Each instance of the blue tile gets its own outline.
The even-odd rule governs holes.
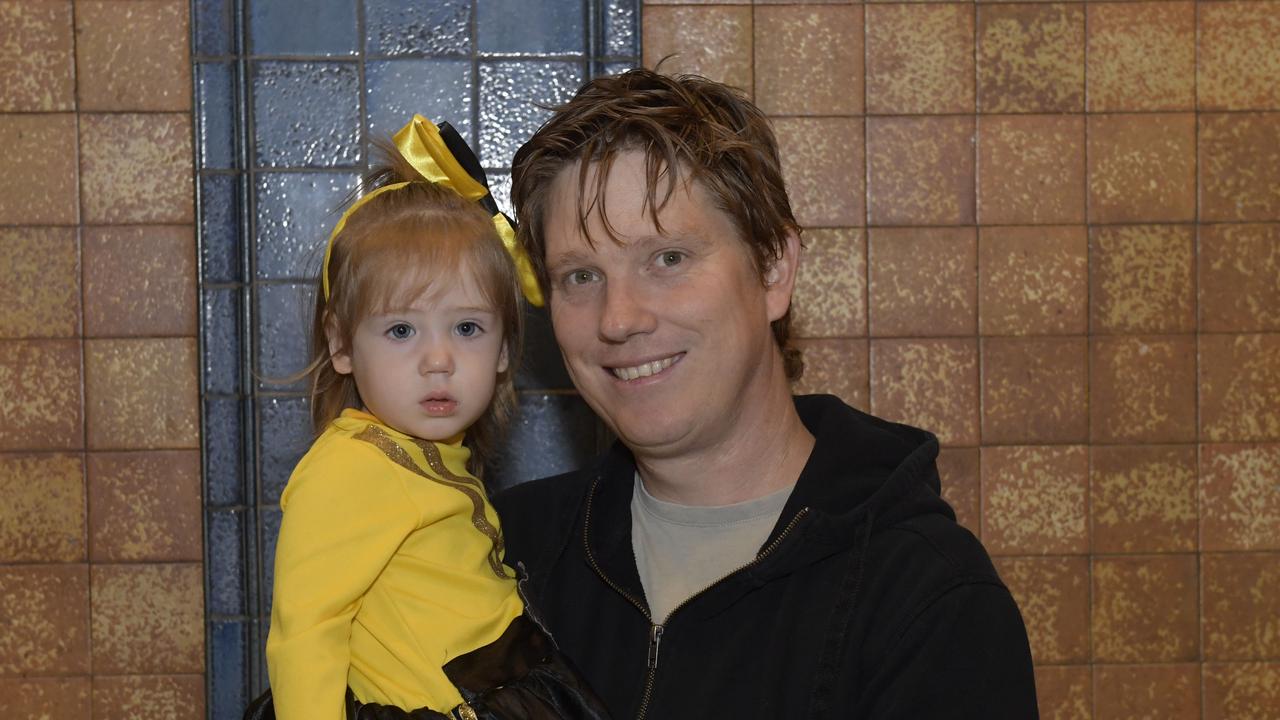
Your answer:
[[[309,447],[313,437],[309,412],[309,404],[304,397],[265,397],[258,400],[260,440],[259,445],[260,466],[259,479],[261,487],[258,497],[262,507],[278,505],[281,494],[293,469]]]
[[[355,173],[265,173],[258,176],[255,191],[255,204],[257,209],[255,250],[256,276],[260,279],[313,279],[318,277],[325,244],[332,228],[338,219],[343,201],[357,185],[358,177]]]
[[[464,55],[470,53],[472,46],[470,30],[472,0],[437,0],[427,3],[416,0],[365,0],[366,52],[370,55],[423,55],[427,56]]]
[[[233,67],[231,63],[198,63],[196,69],[198,100],[198,136],[201,167],[205,169],[229,169],[235,167],[235,132],[234,116],[236,101]]]
[[[480,64],[480,143],[482,163],[490,167],[508,167],[515,152],[549,116],[550,112],[542,107],[560,104],[569,100],[583,82],[582,64],[575,62],[525,60],[489,62]]]
[[[203,294],[204,336],[204,389],[206,393],[233,394],[240,392],[241,349],[240,334],[240,291],[236,288],[214,288],[205,290]]]
[[[307,367],[309,360],[310,318],[314,315],[315,285],[292,283],[288,284],[257,285],[255,291],[257,360],[255,367],[260,389],[305,391],[308,386],[307,378],[289,379]]]
[[[607,63],[601,66],[601,75],[608,76],[618,75],[635,68],[638,67],[637,63],[631,62],[619,62],[615,63]]]
[[[583,1],[555,0],[477,0],[477,33],[480,52],[487,54],[566,54],[583,55],[585,44],[585,5]]]
[[[553,333],[547,309],[529,307],[525,314],[525,333],[519,368],[516,377],[516,387],[520,390],[573,390],[573,385],[564,366],[561,354]]]
[[[236,398],[222,398],[205,396],[205,424],[202,430],[206,453],[205,470],[207,505],[214,506],[241,504],[245,502],[244,485],[243,426],[240,400]]]
[[[253,55],[307,55],[330,56],[353,55],[358,51],[356,30],[357,24],[356,3],[349,0],[248,0],[249,30]]]
[[[275,506],[260,510],[260,518],[261,546],[263,550],[263,563],[262,604],[259,610],[261,618],[269,618],[271,614],[271,605],[273,600],[275,556],[282,517],[282,512]]]
[[[239,176],[201,174],[199,180],[201,224],[202,279],[206,283],[230,283],[240,280],[240,201]]]
[[[254,64],[252,86],[255,129],[254,148],[256,165],[260,167],[284,167],[307,168],[350,166],[360,162],[362,157],[360,142],[359,72],[354,62],[312,62],[262,61]]]
[[[604,53],[608,56],[639,56],[639,47],[637,20],[639,3],[635,0],[606,0],[604,11]]]
[[[209,669],[210,695],[211,704],[209,717],[213,720],[240,720],[249,700],[247,693],[248,678],[247,671],[247,652],[248,643],[246,622],[210,622],[209,634],[211,664]]]
[[[233,9],[231,0],[193,0],[193,22],[195,26],[195,54],[199,56],[222,56],[232,54],[234,50],[233,34],[234,28]]]
[[[214,615],[237,616],[245,613],[244,512],[243,510],[215,510],[207,513],[208,550],[206,571],[209,581],[208,613]]]
[[[517,414],[512,423],[505,448],[498,458],[486,466],[492,470],[485,476],[490,493],[529,480],[556,474],[587,465],[596,456],[600,435],[595,415],[579,396],[560,394],[520,394]]]
[[[410,59],[406,60],[372,61],[366,64],[367,109],[370,138],[388,138],[406,124],[415,112],[435,122],[448,121],[470,142],[472,138],[472,67],[470,61]]]

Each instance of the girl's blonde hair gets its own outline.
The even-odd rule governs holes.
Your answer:
[[[389,144],[378,144],[386,160],[367,174],[362,184],[366,191],[401,181],[411,184],[373,197],[351,214],[341,232],[333,238],[328,265],[329,299],[318,289],[310,342],[311,414],[317,435],[346,408],[363,405],[353,375],[336,373],[330,356],[329,331],[339,339],[342,350],[350,351],[354,329],[363,318],[411,303],[425,293],[458,281],[463,272],[471,272],[481,293],[501,319],[503,338],[509,361],[506,370],[498,374],[493,399],[485,413],[467,431],[464,442],[472,451],[468,470],[480,477],[483,459],[491,455],[515,408],[514,380],[523,336],[522,300],[514,264],[485,209],[448,188],[428,182]]]

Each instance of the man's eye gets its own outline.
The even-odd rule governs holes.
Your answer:
[[[680,264],[686,257],[684,253],[679,251],[669,250],[659,254],[658,259],[658,263],[664,267],[671,267]]]
[[[406,323],[397,323],[390,327],[386,332],[387,336],[393,339],[402,340],[413,336],[414,332],[414,328],[410,325]]]
[[[462,337],[471,337],[480,333],[482,329],[480,325],[472,321],[464,321],[455,326],[455,332]]]
[[[568,285],[584,285],[593,282],[597,275],[592,271],[584,269],[578,270],[574,270],[566,274],[564,282]]]

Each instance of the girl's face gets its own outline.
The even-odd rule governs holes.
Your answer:
[[[497,375],[507,369],[508,359],[500,316],[488,305],[469,272],[461,272],[447,288],[432,287],[407,306],[363,318],[353,330],[350,352],[343,351],[341,340],[331,332],[329,342],[333,366],[338,373],[353,375],[366,410],[394,429],[427,440],[448,440],[465,430],[483,414],[492,399]]]

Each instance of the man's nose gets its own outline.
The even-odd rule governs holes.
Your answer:
[[[625,342],[630,336],[652,332],[656,325],[656,317],[650,308],[651,298],[634,282],[627,280],[613,280],[605,285],[604,298],[599,327],[600,337],[605,341],[618,343]]]
[[[454,370],[454,363],[452,350],[447,343],[433,342],[425,349],[420,362],[420,370],[421,374],[440,373],[451,374]]]

